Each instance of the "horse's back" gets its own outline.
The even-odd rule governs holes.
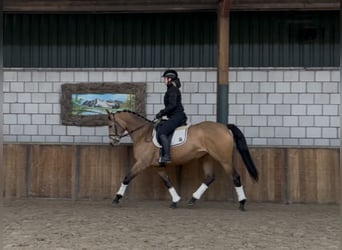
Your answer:
[[[199,158],[205,155],[210,155],[214,159],[222,164],[231,164],[231,159],[234,143],[234,139],[230,130],[224,124],[210,121],[206,121],[189,126],[188,134],[187,143],[181,148],[178,154],[185,158]]]
[[[227,126],[221,123],[210,121],[205,121],[190,126],[189,131],[189,136],[193,138],[201,138],[201,137],[211,140],[209,139],[216,140],[227,140],[231,141],[232,139],[232,135],[230,131],[227,127]]]
[[[190,126],[190,129],[199,130],[205,130],[203,131],[208,132],[210,131],[215,132],[217,130],[221,132],[222,131],[229,131],[226,125],[225,125],[221,123],[210,121],[204,121]]]

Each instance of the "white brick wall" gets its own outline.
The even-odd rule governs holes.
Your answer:
[[[339,69],[267,68],[232,68],[229,75],[230,82],[229,89],[229,114],[228,121],[237,125],[243,130],[250,145],[273,146],[339,146],[339,106],[340,102],[339,87]],[[59,103],[62,83],[99,82],[147,82],[147,101],[146,106],[147,118],[151,119],[163,106],[162,102],[165,89],[160,77],[164,69],[74,69],[4,69],[4,98],[3,108],[4,116],[4,142],[70,143],[108,143],[106,127],[82,127],[61,125],[60,114],[61,107]],[[182,84],[183,102],[190,123],[197,123],[205,120],[216,121],[216,69],[178,69]]]
[[[286,146],[290,145],[309,146],[339,146],[339,75],[336,69],[323,70],[285,69],[282,71],[278,69],[268,69],[266,75],[264,70],[260,71],[264,74],[258,74],[253,71],[251,80],[239,82],[239,76],[237,81],[230,83],[230,114],[229,121],[233,121],[243,128],[246,135],[251,135],[247,139],[250,144],[267,146],[272,145],[277,145]],[[250,69],[238,69],[238,75],[244,75],[243,71],[250,71]],[[249,92],[252,96],[250,104],[249,102]],[[255,87],[250,87],[252,83]],[[268,82],[264,81],[267,77]],[[257,126],[258,131],[254,130]]]

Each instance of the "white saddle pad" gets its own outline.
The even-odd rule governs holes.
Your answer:
[[[185,125],[187,126],[181,126],[176,129],[173,134],[171,141],[171,146],[177,146],[181,145],[185,143],[187,139],[187,132],[190,125]],[[161,146],[158,141],[156,137],[156,132],[154,128],[152,138],[153,136],[153,141],[154,145],[160,148],[161,148]]]

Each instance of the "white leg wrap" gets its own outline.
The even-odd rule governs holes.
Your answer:
[[[208,186],[204,183],[202,183],[200,187],[199,187],[195,193],[193,193],[193,198],[198,199],[196,200],[200,199],[203,194],[208,188]]]
[[[245,192],[244,194],[243,186],[239,186],[241,187],[235,187],[236,193],[237,191],[238,200],[239,202],[246,199]]]
[[[174,187],[172,187],[168,189],[170,194],[172,197],[172,202],[178,202],[181,198],[177,193]]]
[[[119,191],[116,193],[119,195],[124,196],[124,194],[128,185],[122,184],[121,185]]]

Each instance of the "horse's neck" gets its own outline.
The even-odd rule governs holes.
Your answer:
[[[127,127],[129,131],[130,135],[131,139],[132,137],[133,142],[138,142],[143,136],[144,138],[146,134],[151,126],[151,124],[147,121],[143,120],[137,117],[132,117],[127,123]]]

